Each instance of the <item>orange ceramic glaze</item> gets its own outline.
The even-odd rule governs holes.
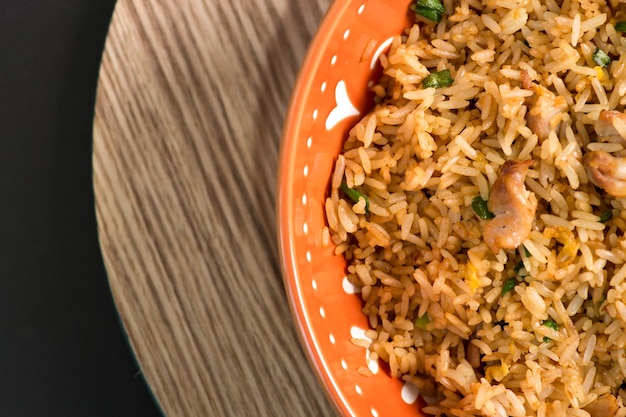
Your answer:
[[[389,376],[383,363],[369,361],[365,348],[352,345],[350,338],[362,336],[369,323],[361,312],[361,298],[346,281],[346,264],[342,255],[334,255],[334,245],[322,245],[322,231],[325,225],[324,202],[328,194],[330,177],[337,156],[350,129],[373,105],[368,85],[381,75],[377,57],[388,47],[392,37],[400,35],[411,23],[408,0],[338,0],[329,9],[310,47],[295,88],[285,126],[279,167],[277,207],[278,235],[286,289],[301,338],[312,365],[325,389],[341,414],[346,416],[383,417],[421,416],[418,394],[415,388]],[[368,370],[374,375],[364,376],[358,372],[359,368]]]

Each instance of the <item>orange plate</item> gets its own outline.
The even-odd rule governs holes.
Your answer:
[[[284,129],[278,179],[277,215],[278,233],[285,285],[301,338],[313,367],[327,392],[341,414],[346,416],[379,417],[423,416],[419,409],[420,398],[415,387],[390,377],[383,364],[368,362],[365,348],[354,346],[349,340],[368,328],[368,323],[361,311],[361,299],[345,279],[346,264],[343,256],[334,255],[334,246],[322,247],[322,231],[325,225],[324,204],[335,160],[350,129],[373,105],[369,85],[380,76],[379,54],[386,51],[392,37],[399,35],[411,23],[408,0],[344,0],[335,2],[328,11],[311,45],[298,78]],[[375,375],[366,377],[357,372],[359,368],[369,368]]]

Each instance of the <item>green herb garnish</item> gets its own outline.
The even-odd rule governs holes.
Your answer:
[[[558,331],[558,325],[552,319],[548,319],[542,323],[543,325],[548,327],[556,331]],[[550,341],[551,340],[549,337],[545,336],[543,339],[546,343]]]
[[[613,214],[611,209],[607,210],[608,211],[603,212],[600,218],[600,222],[602,223],[606,223],[607,221],[611,219]]]
[[[524,245],[523,247],[525,256],[528,258],[532,257],[530,252]]]
[[[355,203],[358,203],[360,198],[363,198],[365,201],[365,213],[369,215],[369,199],[363,194],[357,190],[352,188],[349,188],[345,182],[342,182],[339,188],[348,198]]]
[[[425,330],[427,325],[430,321],[430,318],[429,318],[427,313],[416,319],[415,324],[416,327],[421,329],[424,330]]]
[[[517,284],[517,280],[513,278],[509,278],[505,283],[502,288],[502,293],[501,295],[503,296],[509,292],[513,290],[513,289]]]
[[[481,196],[476,196],[472,201],[472,207],[475,212],[480,219],[487,220],[495,217],[495,215],[489,211],[487,201],[483,200]]]
[[[529,275],[528,270],[527,272],[524,266],[523,261],[520,260],[514,269],[515,273],[517,274],[519,278],[522,278]]]
[[[615,27],[616,31],[625,32],[626,32],[626,21],[619,21],[621,22],[617,22],[614,27]]]
[[[438,0],[418,0],[414,3],[410,7],[416,14],[426,18],[435,22],[440,22],[442,18],[445,13],[445,8],[442,3]]]
[[[598,65],[604,68],[608,67],[609,66],[611,62],[611,58],[603,51],[601,49],[597,48],[593,54],[592,56],[592,60]]]
[[[558,331],[558,326],[554,320],[550,319],[549,319],[545,321],[544,320],[543,325],[552,329],[556,331]]]
[[[514,268],[514,273],[515,271],[516,276],[507,280],[502,287],[502,291],[501,295],[503,296],[509,292],[520,282],[524,281],[524,277],[528,276],[530,274],[526,270],[522,261],[520,260]]]
[[[436,72],[429,75],[422,80],[422,86],[425,88],[442,88],[451,85],[453,82],[455,80],[451,77],[450,70],[446,69],[441,71]]]

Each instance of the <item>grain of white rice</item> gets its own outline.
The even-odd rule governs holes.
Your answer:
[[[588,32],[596,28],[605,23],[607,19],[607,15],[605,13],[601,13],[594,17],[588,19],[582,22],[581,21],[581,26],[580,28],[581,32]]]
[[[612,263],[616,265],[619,265],[625,262],[625,260],[614,252],[606,250],[607,249],[596,249],[595,253],[598,257],[603,258]]]
[[[426,89],[415,90],[406,92],[402,95],[405,99],[410,100],[417,102],[425,100],[427,98],[432,98],[436,92],[436,88],[424,88]]]
[[[603,151],[609,153],[613,153],[618,152],[623,150],[624,148],[623,144],[619,143],[609,142],[592,142],[587,145],[587,149],[590,151]]]
[[[526,308],[530,314],[537,318],[543,318],[545,315],[546,304],[544,300],[537,292],[534,288],[528,287],[516,286],[515,290],[520,297],[522,303]]]
[[[571,43],[573,47],[576,47],[580,38],[581,34],[581,16],[578,12],[574,17],[572,21],[571,38]]]
[[[622,283],[622,282],[626,276],[626,265],[624,265],[612,276],[610,282],[608,283],[612,286],[616,286]]]
[[[500,26],[494,18],[489,14],[486,14],[486,13],[481,15],[481,19],[484,26],[488,29],[495,34],[499,34],[501,32],[501,28]]]
[[[593,230],[597,230],[599,231],[604,230],[605,226],[604,224],[598,221],[592,221],[580,219],[576,219],[571,221],[572,224],[577,227],[582,229]]]
[[[605,91],[604,87],[599,79],[595,77],[591,77],[591,85],[598,101],[600,106],[603,106],[604,110],[608,108],[608,98]]]
[[[595,334],[592,334],[587,340],[583,354],[582,361],[582,366],[587,366],[591,361],[596,347],[597,337]],[[591,376],[592,380],[587,383],[589,384],[593,384],[593,378],[595,375],[595,367],[592,367],[593,371]],[[585,383],[582,385],[587,385],[585,391],[589,391],[591,387]]]
[[[490,50],[484,49],[486,50],[481,50],[474,53],[469,58],[476,62],[481,64],[485,64],[489,63],[493,61],[495,56],[495,52],[494,50]]]

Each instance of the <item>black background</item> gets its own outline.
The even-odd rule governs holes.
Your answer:
[[[138,371],[114,308],[98,243],[92,180],[92,124],[99,65],[114,4],[114,0],[0,0],[0,417],[75,416],[161,416]]]

